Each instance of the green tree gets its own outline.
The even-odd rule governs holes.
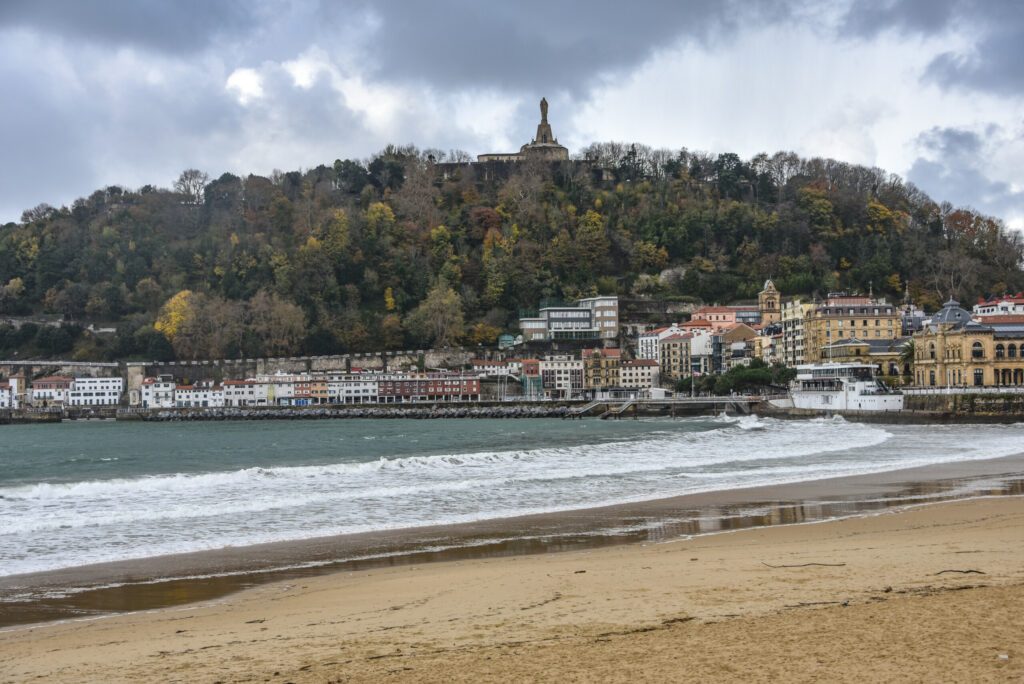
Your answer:
[[[451,288],[444,284],[440,283],[429,291],[426,297],[407,317],[406,327],[423,341],[436,347],[447,347],[456,343],[464,335],[464,315],[461,297]]]

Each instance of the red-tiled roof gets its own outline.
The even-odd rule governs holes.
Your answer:
[[[650,367],[659,365],[657,361],[650,359],[636,359],[632,360],[625,360],[621,362],[622,367]]]
[[[995,325],[1002,323],[1007,324],[1019,324],[1024,323],[1024,315],[1018,314],[994,315],[982,315],[977,317],[978,321],[984,324]]]

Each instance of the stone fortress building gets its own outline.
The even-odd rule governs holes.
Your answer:
[[[559,161],[568,160],[569,156],[568,149],[560,144],[553,134],[551,126],[548,121],[548,103],[544,97],[540,102],[541,120],[538,125],[535,137],[531,142],[523,145],[518,153],[490,153],[478,155],[477,162],[515,162],[527,159],[539,159],[547,161]]]

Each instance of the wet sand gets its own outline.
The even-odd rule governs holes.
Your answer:
[[[44,681],[297,682],[376,681],[480,682],[499,681],[1021,681],[1024,667],[1024,496],[999,496],[921,506],[817,524],[770,526],[685,539],[543,555],[475,559],[348,572],[266,584],[206,604],[0,631],[0,682]]]
[[[813,522],[860,515],[911,505],[970,497],[1024,494],[1024,454],[1005,458],[939,465],[874,474],[704,493],[636,503],[459,525],[430,527],[293,541],[88,566],[51,572],[0,578],[0,627],[170,607],[216,599],[268,583],[301,580],[332,573],[445,562],[588,550],[632,543],[659,542],[725,531]]]

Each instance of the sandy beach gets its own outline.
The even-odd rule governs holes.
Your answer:
[[[59,624],[11,629],[0,633],[0,681],[178,681],[182,682],[473,681],[634,681],[640,679],[739,681],[1021,681],[1024,667],[1024,498],[1012,496],[943,503],[830,522],[760,528],[673,541],[552,554],[425,564],[338,574],[263,585],[210,603]]]

